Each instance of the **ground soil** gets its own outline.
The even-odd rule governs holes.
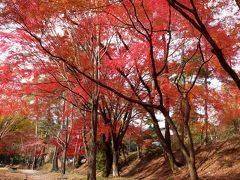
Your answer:
[[[240,180],[240,136],[236,136],[224,140],[212,142],[211,144],[203,145],[196,145],[196,162],[197,169],[200,179],[207,180]],[[175,174],[172,174],[167,163],[164,158],[162,154],[157,151],[152,151],[149,153],[144,155],[141,159],[137,159],[134,153],[128,156],[128,160],[124,163],[120,173],[121,173],[122,178],[114,178],[114,180],[134,180],[132,179],[141,180],[184,180],[189,179],[187,168],[185,167],[180,168]],[[87,168],[86,164],[68,174],[63,176],[59,173],[52,173],[40,171],[26,170],[19,169],[15,171],[7,168],[0,168],[0,180],[61,180],[65,179],[74,180],[82,180],[86,179],[86,172]],[[102,180],[107,179],[100,177],[100,173],[98,173],[98,180]]]
[[[240,136],[235,136],[228,139],[216,141],[206,145],[196,145],[196,163],[198,174],[200,179],[209,180],[240,180]],[[186,167],[182,167],[179,171],[174,174],[172,174],[167,163],[165,161],[163,156],[153,155],[144,157],[140,160],[135,160],[128,166],[122,169],[121,175],[125,177],[131,177],[135,179],[159,180],[172,179],[181,180],[189,179],[188,172]]]

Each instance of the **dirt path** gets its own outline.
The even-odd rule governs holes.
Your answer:
[[[21,169],[13,170],[9,168],[0,168],[0,180],[65,180],[70,179],[68,180],[75,179],[82,180],[86,179],[85,176],[77,175],[79,174],[73,175],[75,174],[62,175],[61,173],[45,172],[35,170]]]
[[[21,171],[21,169],[18,171],[26,175],[26,178],[24,179],[29,180],[40,180],[45,179],[44,174],[42,172],[34,170],[28,170],[22,169]]]
[[[24,169],[12,170],[8,168],[0,168],[0,180],[50,180],[61,179],[61,175],[60,175],[56,173],[45,173],[40,171]]]

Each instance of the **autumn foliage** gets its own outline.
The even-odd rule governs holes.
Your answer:
[[[198,179],[195,163],[194,143],[208,143],[222,129],[232,129],[234,133],[239,132],[239,119],[240,115],[239,96],[240,81],[239,76],[239,8],[235,6],[234,1],[199,1],[173,0],[75,1],[71,0],[51,1],[33,0],[29,1],[17,0],[8,0],[1,3],[0,20],[1,24],[0,37],[1,62],[0,67],[0,152],[8,154],[18,153],[25,157],[25,161],[34,168],[43,164],[46,156],[51,153],[52,158],[53,170],[58,170],[58,158],[62,161],[62,172],[65,173],[65,166],[67,157],[73,159],[73,164],[83,157],[89,160],[88,180],[96,178],[96,152],[102,143],[106,152],[106,176],[113,170],[113,176],[120,176],[119,170],[120,151],[124,150],[125,143],[132,139],[139,151],[143,145],[148,149],[153,141],[160,141],[166,158],[173,172],[180,166],[187,165],[191,179]],[[8,130],[8,134],[3,138],[1,132],[7,129],[6,123],[16,122],[20,127],[15,130]],[[174,155],[175,142],[179,145],[179,150],[185,160],[183,162]],[[22,140],[16,139],[17,148],[12,149],[11,143],[21,133]],[[8,146],[9,152],[5,151]]]

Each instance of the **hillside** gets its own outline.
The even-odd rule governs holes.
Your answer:
[[[236,136],[225,140],[217,141],[211,144],[199,146],[197,146],[196,151],[196,157],[198,173],[200,178],[202,179],[229,180],[240,179],[240,140],[239,136]],[[184,167],[179,170],[180,171],[173,175],[172,176],[170,170],[164,160],[163,156],[159,157],[157,154],[153,155],[152,154],[144,157],[140,160],[136,160],[132,161],[129,165],[123,168],[121,174],[124,177],[131,177],[135,179],[146,179],[150,180],[161,179],[188,179],[187,169]]]

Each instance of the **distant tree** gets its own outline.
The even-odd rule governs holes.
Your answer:
[[[31,122],[28,118],[19,116],[17,115],[10,115],[6,116],[1,116],[0,119],[0,143],[5,137],[10,136],[16,134],[20,132],[23,132],[32,126]]]

